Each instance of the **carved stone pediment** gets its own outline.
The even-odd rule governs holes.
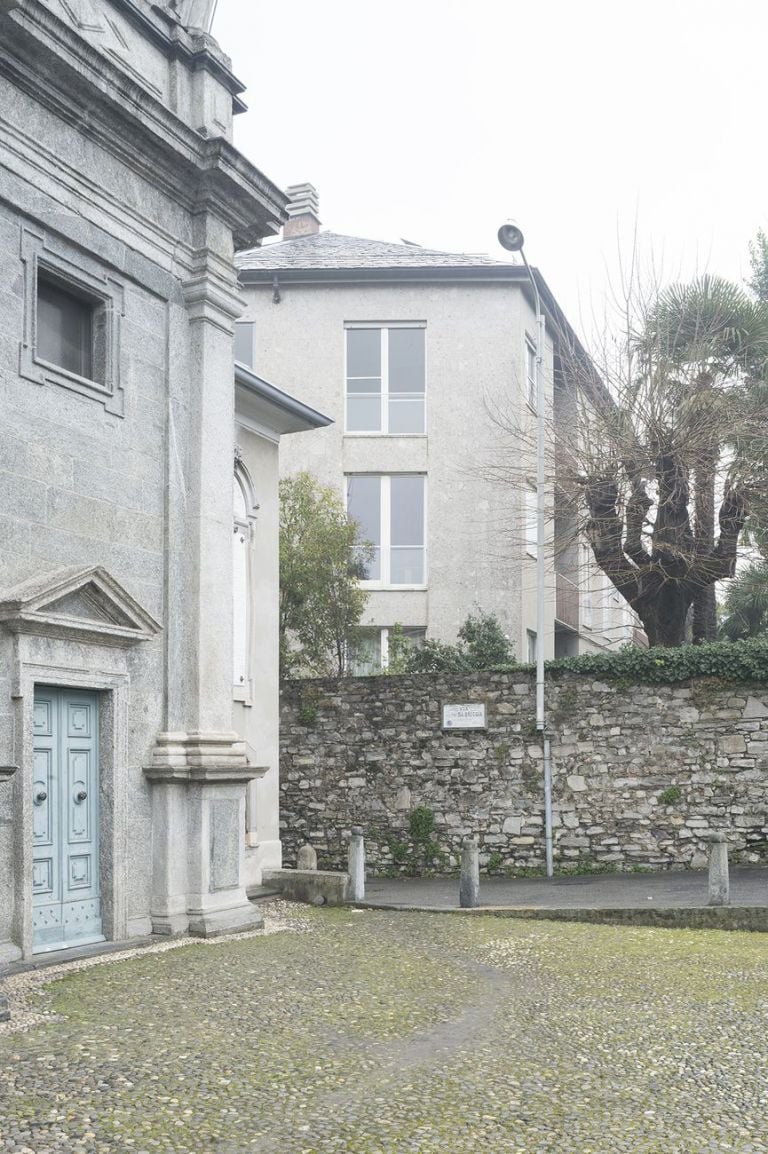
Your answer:
[[[67,638],[78,641],[123,646],[152,639],[162,628],[147,611],[101,566],[87,568],[65,569],[31,579],[8,590],[0,591],[0,623],[12,632]]]
[[[206,32],[210,32],[218,0],[167,0],[168,8],[177,16],[184,27],[191,28],[200,28]]]
[[[66,20],[86,39],[95,47],[103,51],[115,61],[136,81],[162,99],[164,88],[163,79],[159,70],[159,62],[148,56],[142,56],[137,52],[138,44],[136,34],[114,6],[101,3],[96,0],[46,0],[49,7],[60,17]]]

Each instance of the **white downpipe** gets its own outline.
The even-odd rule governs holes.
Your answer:
[[[522,247],[520,251],[534,293],[537,322],[537,333],[535,367],[535,386],[537,406],[536,467],[537,493],[537,555],[536,578],[536,729],[542,734],[544,783],[546,872],[549,879],[553,876],[552,809],[552,785],[550,743],[546,733],[544,654],[545,612],[545,553],[546,453],[545,404],[543,382],[543,361],[545,345],[545,319],[536,282]]]

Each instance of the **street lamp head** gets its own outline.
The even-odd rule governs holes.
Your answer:
[[[521,228],[513,221],[509,220],[502,225],[498,231],[498,241],[503,248],[511,252],[518,252],[522,250],[524,243],[524,235]]]

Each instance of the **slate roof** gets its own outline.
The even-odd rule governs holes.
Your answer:
[[[492,267],[498,269],[518,267],[480,254],[449,253],[404,243],[394,243],[349,236],[326,231],[314,235],[281,241],[238,253],[237,264],[240,270],[329,269],[385,269],[455,268],[460,267],[475,268]]]

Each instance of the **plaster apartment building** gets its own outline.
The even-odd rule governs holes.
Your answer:
[[[277,744],[278,445],[283,435],[324,425],[327,418],[234,361],[234,324],[242,310],[233,254],[280,230],[286,197],[231,144],[233,115],[244,108],[228,59],[206,31],[212,5],[204,0],[77,0],[0,0],[0,755],[0,962],[98,941],[156,933],[211,933],[258,924],[261,916],[246,895],[265,865],[280,865]]]
[[[407,243],[392,244],[320,230],[317,196],[311,184],[289,188],[288,220],[282,240],[238,255],[239,276],[249,306],[238,327],[237,357],[266,376],[278,373],[309,404],[331,414],[335,423],[316,436],[295,436],[280,460],[283,473],[305,469],[340,491],[375,551],[366,582],[370,595],[355,670],[372,671],[386,663],[389,631],[397,622],[416,643],[425,636],[453,643],[460,625],[474,608],[496,614],[521,661],[535,659],[536,473],[532,444],[535,415],[535,305],[524,266],[473,255],[438,252]],[[568,539],[567,526],[548,517],[546,658],[618,646],[634,639],[633,615],[592,562],[587,544]],[[573,335],[541,273],[534,271],[547,320],[542,384],[546,409],[556,421],[569,419],[569,385],[560,343]],[[507,462],[510,484],[498,485],[490,476]]]

